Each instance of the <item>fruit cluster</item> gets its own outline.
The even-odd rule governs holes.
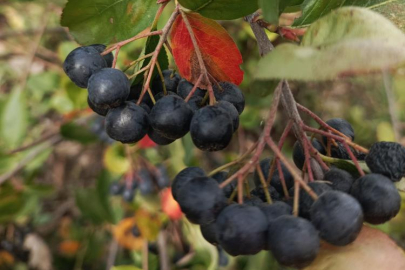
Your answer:
[[[131,86],[130,82],[125,73],[117,69],[112,68],[114,58],[111,53],[104,56],[100,54],[105,49],[104,45],[97,44],[77,48],[68,55],[63,66],[64,70],[69,77],[77,86],[88,89],[88,103],[90,108],[98,114],[106,117],[105,122],[106,132],[112,139],[125,143],[133,143],[137,142],[147,135],[156,143],[160,145],[167,145],[184,136],[190,131],[193,142],[200,149],[206,151],[216,151],[224,149],[230,142],[233,134],[239,127],[239,116],[243,111],[245,104],[244,96],[237,86],[228,82],[219,82],[213,89],[216,102],[213,106],[208,104],[208,91],[198,88],[194,90],[194,85],[182,78],[171,70],[163,70],[161,79],[159,75],[151,84],[151,95],[145,95],[142,101],[138,103],[142,90],[142,85]]]
[[[202,235],[208,242],[221,247],[231,256],[255,254],[262,250],[269,250],[280,263],[286,266],[301,268],[310,264],[318,254],[321,239],[333,245],[344,246],[353,242],[359,234],[364,222],[381,225],[396,216],[400,209],[401,198],[393,182],[405,176],[405,148],[394,142],[377,142],[371,148],[370,152],[364,158],[372,173],[357,177],[344,170],[331,166],[325,174],[324,178],[309,182],[308,185],[317,196],[316,200],[303,189],[295,192],[294,177],[282,162],[279,171],[276,167],[273,173],[271,169],[274,159],[270,158],[263,159],[260,163],[260,171],[255,171],[252,181],[256,185],[245,198],[243,204],[238,204],[233,200],[237,184],[233,182],[222,189],[218,185],[224,182],[229,175],[226,171],[209,176],[199,167],[189,167],[178,173],[172,183],[173,196],[190,222],[200,225]],[[296,145],[294,152],[294,161],[298,168],[302,170],[305,161],[302,149]],[[354,140],[354,131],[344,124],[333,127]],[[292,214],[296,193],[298,194],[298,217]],[[315,141],[314,146],[319,152],[324,151],[323,142]],[[339,123],[348,123],[343,120],[338,120]]]
[[[141,195],[146,196],[156,194],[161,190],[170,186],[170,179],[167,173],[166,167],[162,165],[158,165],[157,167],[154,167],[150,170],[143,168],[136,172],[127,175],[124,182],[119,180],[114,182],[110,184],[110,194],[114,196],[120,195],[125,201],[130,202],[134,201],[135,195],[138,189]]]

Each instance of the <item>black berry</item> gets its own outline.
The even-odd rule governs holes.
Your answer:
[[[314,200],[305,190],[301,188],[300,190],[299,211],[299,215],[304,218],[309,219],[310,219],[310,210],[314,202]],[[324,192],[331,191],[332,187],[329,185],[324,183],[318,182],[311,182],[307,184],[309,185],[309,187],[319,196],[323,194]]]
[[[259,207],[266,217],[269,223],[275,221],[275,219],[281,216],[286,215],[291,215],[292,213],[292,207],[286,203],[280,201],[276,201],[271,204],[264,203],[261,205]]]
[[[183,98],[185,100],[190,93],[194,86],[193,84],[184,79],[181,79],[178,85],[177,90],[177,94]],[[206,91],[203,90],[199,88],[197,88],[193,96],[197,96],[204,97],[206,92]]]
[[[164,70],[163,69],[162,74],[164,78],[164,82],[167,91],[176,92],[177,90],[178,85],[181,78],[179,75],[172,70]],[[152,85],[151,89],[152,89],[154,95],[158,94],[159,92],[163,92],[163,89],[162,80],[159,74],[158,74],[154,80],[152,81]]]
[[[125,74],[121,71],[116,69],[108,68],[104,68],[94,73],[89,79],[88,86],[89,98],[94,105],[100,108],[106,109],[110,108],[114,108],[119,106],[123,104],[127,99],[130,92],[130,84],[128,79]]]
[[[365,159],[367,165],[373,173],[382,174],[389,178],[395,182],[401,180],[401,178],[405,176],[405,147],[397,143],[393,142],[377,142],[372,145],[368,154]]]
[[[326,172],[324,176],[324,180],[332,183],[331,187],[335,190],[341,191],[343,192],[350,193],[351,188],[354,181],[354,179],[352,175],[346,171],[336,168],[332,168],[327,172]]]
[[[227,253],[233,256],[242,255],[253,255],[265,248],[268,224],[266,217],[258,207],[248,205],[232,204],[234,205],[227,206],[218,216],[216,221],[217,239],[219,243]]]
[[[69,53],[63,64],[63,68],[68,77],[78,86],[82,88],[87,88],[88,82],[91,75],[95,72],[103,68],[107,67],[106,61],[94,47],[79,47]]]
[[[239,125],[239,116],[238,112],[234,106],[230,103],[227,101],[219,101],[216,105],[222,108],[226,111],[227,111],[229,115],[232,120],[233,126],[233,130],[234,132],[238,129]]]
[[[222,189],[224,193],[224,195],[228,198],[230,197],[237,185],[237,181],[233,181],[227,185],[223,188]],[[214,179],[220,184],[225,181],[228,177],[228,172],[222,171],[213,175],[212,178]]]
[[[176,197],[176,200],[179,204],[182,211],[191,222],[202,225],[207,224],[214,221],[219,213],[227,204],[227,200],[222,191],[219,187],[217,182],[214,179],[206,177],[196,177],[184,183]]]
[[[344,119],[338,118],[334,118],[327,121],[326,122],[329,126],[342,133],[348,137],[353,141],[354,141],[355,137],[354,129],[350,123]],[[325,137],[323,138],[325,145],[327,144],[327,140]]]
[[[178,173],[172,183],[172,194],[175,200],[180,193],[180,190],[186,183],[194,178],[199,177],[205,176],[205,173],[201,168],[197,167],[189,167],[182,170],[182,171]]]
[[[279,263],[288,267],[303,268],[309,265],[316,257],[319,251],[320,243],[318,233],[312,224],[308,221],[302,218],[285,215],[278,218],[270,224],[268,234],[268,244],[274,256]]]
[[[302,170],[303,167],[305,162],[305,158],[304,149],[303,149],[298,141],[296,141],[293,147],[293,160],[295,164],[297,167],[298,168]],[[322,144],[316,139],[313,139],[311,143],[316,150],[323,155],[326,155],[326,151]]]
[[[263,201],[267,201],[265,192],[261,185],[257,187],[251,191],[251,195],[256,196],[259,198]],[[267,189],[272,200],[280,200],[284,197],[282,196],[281,196],[273,186],[268,186]]]
[[[218,244],[217,235],[216,225],[215,221],[204,225],[201,225],[200,230],[201,228],[201,232],[205,240],[214,245],[216,245]]]
[[[230,142],[232,138],[233,131],[233,127],[232,120],[229,115],[225,110],[220,107],[216,106],[207,106],[202,108],[195,113],[191,121],[190,127],[190,131],[192,139],[196,147],[204,151],[218,151],[223,149],[227,147]]]
[[[114,59],[112,52],[111,52],[106,55],[103,56],[104,60],[105,59],[107,66],[108,67],[112,67]],[[100,54],[106,49],[106,46],[102,44],[94,44],[89,46],[92,47],[96,49]]]
[[[401,203],[401,198],[396,188],[389,178],[378,174],[368,174],[356,180],[352,186],[351,193],[360,203],[362,207],[365,221],[372,224],[381,224],[386,222],[397,215],[400,209]]]
[[[109,110],[105,121],[106,129],[107,134],[113,139],[119,141],[123,143],[134,143],[142,139],[146,134],[149,128],[149,123],[148,116],[145,110],[139,106],[130,102],[126,102],[123,106]]]
[[[199,96],[192,96],[187,103],[188,104],[189,104],[191,109],[192,109],[194,113],[205,105],[202,104],[203,98]]]
[[[233,84],[229,82],[219,82],[220,88],[218,86],[214,86],[214,90],[215,98],[219,101],[223,100],[229,102],[235,106],[239,113],[240,115],[243,111],[245,106],[245,99],[243,94],[240,88],[234,84]]]
[[[174,142],[176,140],[174,139],[170,139],[165,137],[161,135],[152,128],[150,128],[148,132],[148,135],[150,139],[154,142],[159,145],[168,145]]]
[[[161,135],[167,138],[173,139],[177,139],[182,137],[187,134],[190,128],[190,121],[193,116],[193,112],[190,107],[181,97],[174,95],[168,95],[158,100],[152,109],[149,115],[150,122],[153,129]]]
[[[276,168],[272,176],[270,183],[270,185],[274,187],[279,194],[284,194],[283,188],[279,174],[279,172],[276,165]],[[289,171],[282,162],[281,166],[287,188],[287,190],[294,186],[294,179],[290,172]],[[260,162],[260,167],[263,173],[265,181],[266,179],[267,181],[269,174],[269,172],[271,167],[272,159],[270,158],[266,158]],[[256,186],[256,187],[261,186],[261,183],[259,175],[257,171],[255,171],[254,176],[254,182]]]
[[[98,107],[94,104],[93,104],[89,98],[88,96],[87,101],[89,106],[93,111],[99,115],[104,116],[106,116],[109,110],[110,109],[100,108]]]
[[[350,244],[356,239],[363,225],[363,215],[361,206],[357,200],[348,194],[338,191],[328,191],[323,193],[311,207],[311,221],[320,233],[321,238],[332,245],[343,246]]]
[[[111,195],[118,195],[122,194],[122,191],[123,193],[125,186],[118,182],[114,182],[110,184],[109,190]]]

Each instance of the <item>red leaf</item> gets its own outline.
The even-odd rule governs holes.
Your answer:
[[[185,13],[188,19],[201,52],[207,71],[217,82],[228,81],[238,85],[243,81],[243,71],[239,68],[243,61],[240,53],[236,45],[225,29],[215,21],[204,17],[196,13]],[[173,54],[175,61],[178,67],[179,72],[182,77],[195,84],[200,76],[200,67],[198,63],[198,59],[189,33],[182,16],[178,16],[172,28],[170,35]],[[207,82],[202,81],[199,87],[205,89],[208,87]]]

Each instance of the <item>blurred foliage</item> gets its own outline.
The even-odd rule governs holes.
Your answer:
[[[42,238],[50,252],[53,267],[59,270],[82,269],[91,270],[105,269],[109,256],[115,256],[115,270],[142,270],[142,255],[148,250],[149,270],[159,269],[156,237],[160,231],[166,231],[167,251],[173,269],[218,269],[218,250],[202,238],[199,228],[185,221],[170,221],[162,211],[159,191],[143,194],[139,187],[130,203],[110,194],[110,185],[118,181],[127,186],[130,175],[126,174],[133,161],[140,169],[164,164],[170,178],[186,166],[198,165],[209,171],[236,158],[240,141],[245,147],[253,143],[259,136],[272,96],[263,97],[252,93],[271,92],[275,83],[269,82],[254,84],[253,79],[259,60],[257,45],[249,26],[241,20],[221,22],[235,40],[244,57],[245,78],[241,86],[246,95],[247,106],[241,117],[241,130],[227,149],[220,153],[204,153],[194,148],[189,135],[169,146],[145,148],[138,144],[130,148],[134,160],[129,160],[126,148],[110,140],[103,131],[101,120],[87,110],[87,91],[77,87],[64,75],[61,65],[67,54],[78,46],[60,24],[61,11],[66,1],[61,0],[53,1],[6,0],[0,2],[0,177],[15,171],[7,182],[0,184],[0,242],[5,241],[21,245],[20,236],[35,234]],[[356,132],[356,142],[367,147],[377,140],[395,140],[390,109],[394,104],[399,121],[399,141],[405,145],[405,67],[390,76],[395,101],[390,107],[382,74],[366,75],[350,79],[317,83],[290,82],[298,102],[313,110],[323,119],[343,117],[352,123]],[[233,258],[227,257],[227,265],[219,268],[241,270],[282,269],[266,251],[254,256]],[[405,249],[405,207],[395,219],[379,228],[392,236]],[[0,269],[29,270],[26,256],[0,251]],[[135,219],[141,234],[140,246],[129,250],[114,236],[128,237],[128,228],[121,224]],[[119,67],[127,65],[141,54],[146,41],[139,40],[122,48],[118,62]],[[287,118],[285,114],[280,113],[273,131],[274,139],[280,136]],[[285,151],[289,157],[295,140],[291,135],[286,142]],[[9,151],[41,141],[35,146],[13,153]],[[159,29],[171,14],[166,9],[159,24]],[[268,34],[277,45],[285,41],[274,34]],[[316,127],[312,120],[303,115],[304,120]],[[169,53],[169,66],[174,69],[173,60]]]

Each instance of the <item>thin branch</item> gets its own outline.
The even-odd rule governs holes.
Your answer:
[[[59,132],[55,133],[47,134],[35,141],[26,145],[20,147],[12,150],[6,153],[6,155],[11,155],[16,153],[21,152],[36,146],[45,142],[56,136],[59,136]]]
[[[150,65],[150,69],[147,76],[143,89],[137,103],[138,106],[142,101],[145,94],[150,88],[150,83],[152,78],[153,72],[155,66],[160,52],[170,32],[170,30],[176,19],[179,14],[179,9],[177,6],[175,10],[172,14],[168,21],[164,27],[161,31],[161,36],[158,45],[157,45],[151,60]]]

